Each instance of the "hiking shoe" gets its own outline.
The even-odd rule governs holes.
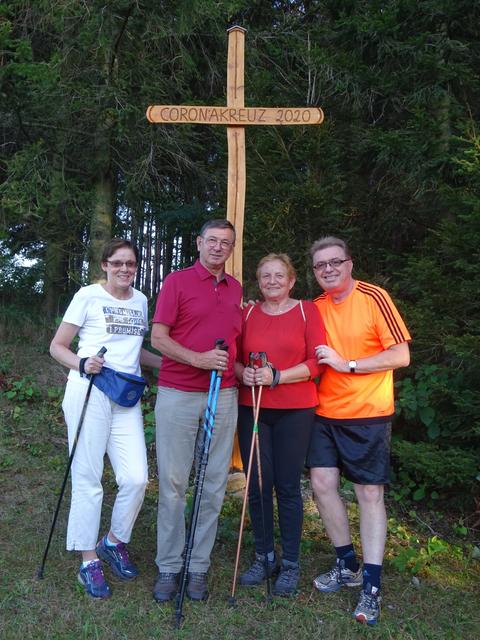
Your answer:
[[[356,573],[345,567],[345,561],[337,558],[335,566],[329,571],[316,577],[313,582],[315,587],[322,592],[335,592],[344,586],[353,587],[363,585],[363,577],[361,567],[358,568]]]
[[[197,601],[202,601],[207,599],[209,595],[207,585],[207,574],[198,572],[188,572],[188,580],[186,592],[188,597],[192,600]]]
[[[154,599],[158,602],[166,602],[175,598],[178,590],[178,583],[179,573],[174,573],[160,572],[154,585],[153,594]]]
[[[109,564],[114,574],[119,578],[123,580],[131,580],[138,576],[139,571],[136,565],[130,560],[127,546],[122,542],[120,542],[114,546],[108,546],[106,542],[107,538],[106,534],[98,543],[96,547],[97,556]]]
[[[243,586],[253,586],[260,585],[267,576],[265,565],[265,555],[256,553],[254,562],[249,569],[242,574],[239,579],[239,584]],[[268,575],[270,577],[276,574],[278,570],[276,559],[272,560],[273,561],[268,560]]]
[[[282,562],[279,575],[275,582],[273,590],[273,595],[286,597],[294,595],[296,591],[300,575],[300,570],[298,562],[292,562],[284,559]]]
[[[380,614],[380,606],[381,598],[378,590],[373,589],[368,583],[367,589],[362,590],[360,596],[357,606],[353,613],[353,617],[360,623],[371,625],[375,625]]]
[[[94,598],[105,599],[111,597],[111,591],[109,586],[105,579],[101,561],[99,560],[94,560],[85,566],[81,566],[77,577],[79,582],[84,587],[87,594]]]

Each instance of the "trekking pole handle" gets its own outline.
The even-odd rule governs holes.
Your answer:
[[[217,348],[221,350],[228,351],[228,346],[223,338],[222,338],[215,340],[215,348]]]
[[[95,356],[91,356],[82,358],[80,359],[79,368],[80,375],[83,376],[85,375],[91,382],[93,382],[93,378],[96,374],[91,373],[87,374],[85,370],[85,364],[88,359],[92,357],[102,357],[106,353],[107,349],[104,345],[96,354]]]
[[[215,340],[215,348],[218,349],[228,352],[228,345],[223,338],[222,338]],[[220,377],[224,376],[222,371],[217,371],[216,369],[215,374]]]
[[[266,352],[250,352],[249,355],[249,367],[253,368],[256,361],[260,360],[260,366],[263,367],[267,366],[268,363],[267,356]]]

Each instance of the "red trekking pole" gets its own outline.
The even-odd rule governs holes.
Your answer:
[[[229,604],[234,605],[236,604],[235,594],[240,554],[244,525],[247,501],[249,492],[254,451],[256,455],[257,470],[260,498],[264,543],[265,550],[266,548],[266,539],[265,522],[263,502],[263,483],[260,456],[260,449],[258,429],[258,421],[263,387],[259,386],[257,398],[255,391],[255,387],[252,385],[252,398],[253,420],[252,436],[246,478],[246,487],[243,501],[240,525],[231,594],[229,598]],[[260,360],[260,366],[263,367],[267,365],[267,357],[265,352],[251,352],[249,356],[249,366],[253,368],[256,361]],[[272,597],[267,553],[265,553],[265,566],[267,593],[267,600],[270,601]]]

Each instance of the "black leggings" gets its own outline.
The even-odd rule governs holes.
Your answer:
[[[265,520],[265,538],[263,531],[262,517],[256,459],[254,455],[249,491],[249,508],[257,553],[268,553],[274,549],[273,520],[273,488],[276,492],[283,558],[292,562],[298,561],[303,519],[303,505],[300,482],[310,438],[314,415],[314,407],[305,409],[260,409],[258,426],[260,444],[263,487],[263,504]],[[239,409],[238,424],[238,435],[243,465],[246,473],[248,465],[253,425],[253,408],[241,405]]]

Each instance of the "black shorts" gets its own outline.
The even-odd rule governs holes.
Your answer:
[[[366,485],[379,485],[390,484],[390,458],[391,422],[364,425],[358,424],[340,425],[316,416],[313,427],[311,439],[306,461],[306,466],[310,468],[319,467],[337,467],[347,479],[357,484]]]

